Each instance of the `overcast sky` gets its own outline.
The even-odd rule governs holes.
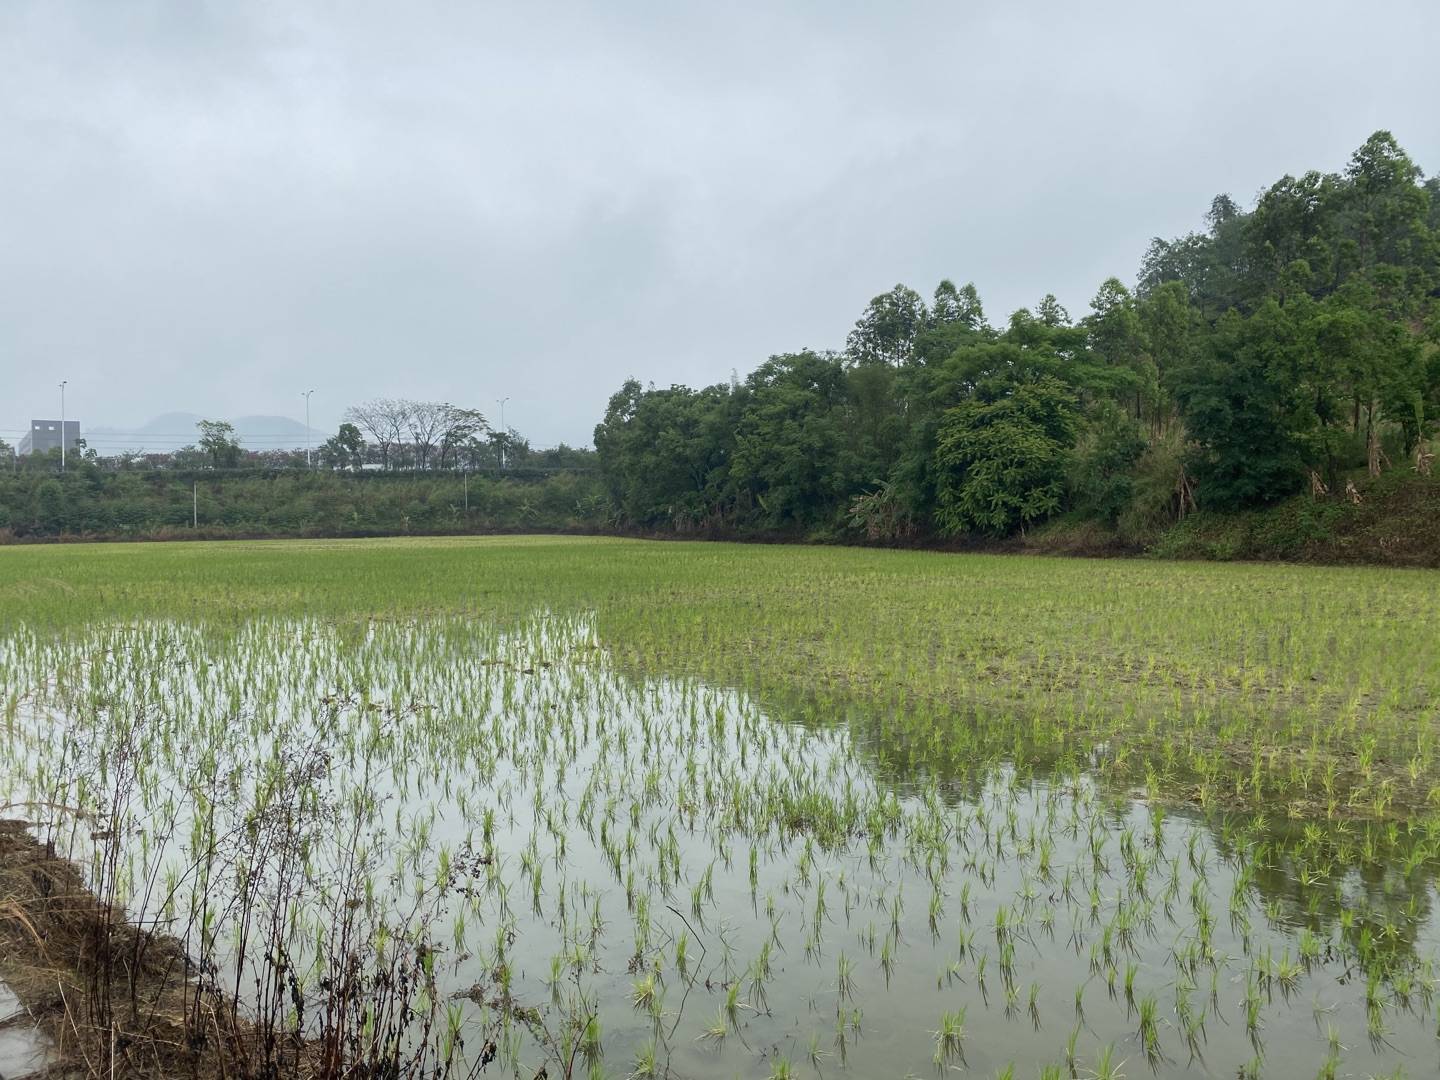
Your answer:
[[[68,412],[86,425],[136,426],[164,411],[304,416],[300,393],[312,385],[314,426],[332,430],[346,405],[373,396],[415,396],[493,409],[507,395],[506,420],[540,444],[587,443],[608,397],[624,378],[702,385],[745,373],[773,352],[839,346],[869,297],[902,280],[928,295],[941,277],[976,281],[993,321],[1053,290],[1076,316],[1108,274],[1132,281],[1148,238],[1191,230],[1219,190],[1245,202],[1285,172],[1338,168],[1374,128],[1389,127],[1427,173],[1440,168],[1437,2],[1145,2],[751,3],[302,3],[0,0],[0,438],[58,409],[56,381],[69,379]]]

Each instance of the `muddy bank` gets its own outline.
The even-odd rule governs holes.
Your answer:
[[[0,820],[0,980],[15,998],[9,1020],[0,1020],[0,1033],[8,1033],[16,1056],[0,1066],[7,1080],[28,1074],[52,1077],[111,1076],[155,1077],[228,1075],[225,1064],[248,1034],[244,1024],[223,999],[197,977],[177,940],[130,925],[89,891],[79,868],[33,835],[26,820]],[[27,1059],[22,1052],[27,1046],[36,1053]]]

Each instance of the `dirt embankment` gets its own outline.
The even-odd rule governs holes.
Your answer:
[[[1298,496],[1268,508],[1243,513],[1195,515],[1160,536],[1150,548],[1155,555],[1175,558],[1269,560],[1331,564],[1359,564],[1440,568],[1440,476],[1423,477],[1406,470],[1395,470],[1378,478],[1357,480],[1354,493],[1320,497]]]
[[[78,868],[33,836],[25,820],[0,820],[0,982],[8,986],[24,1008],[4,1024],[46,1050],[41,1075],[49,1077],[137,1077],[222,1076],[225,1071],[219,1050],[244,1034],[243,1024],[218,996],[202,988],[177,941],[136,928],[101,902],[87,887]]]

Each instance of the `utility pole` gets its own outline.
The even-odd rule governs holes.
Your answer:
[[[508,396],[497,400],[500,409],[501,427],[501,468],[503,471],[506,467],[506,449],[508,441],[508,430],[505,425],[504,414],[505,403],[510,399]]]
[[[306,464],[307,470],[312,469],[311,440],[310,415],[310,397],[314,392],[313,388],[303,392],[303,396],[305,400],[306,453]]]
[[[192,528],[198,529],[198,481],[192,481]]]
[[[65,404],[65,390],[68,380],[62,380],[59,384],[61,403],[61,426],[60,430],[61,438],[61,471],[64,472],[66,468],[66,443]]]

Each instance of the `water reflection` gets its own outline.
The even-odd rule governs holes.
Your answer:
[[[1433,1064],[1434,851],[1427,829],[1187,809],[1139,796],[1083,742],[1040,719],[856,708],[841,693],[778,701],[690,681],[621,673],[585,620],[543,617],[506,629],[466,620],[345,623],[258,621],[224,632],[183,624],[117,625],[58,642],[15,631],[0,643],[6,685],[27,687],[11,718],[1,799],[112,807],[123,788],[127,806],[118,886],[134,917],[165,923],[245,997],[269,985],[266,964],[283,952],[303,991],[318,1000],[335,964],[337,919],[393,942],[408,933],[474,1055],[492,1044],[500,1068],[528,1078],[540,1064],[624,1075],[924,1074],[941,1068],[1093,1075],[1111,1064],[1168,1075],[1312,1075],[1324,1069],[1378,1072]],[[89,836],[37,807],[40,826],[93,859]],[[239,911],[279,913],[269,940],[236,924]],[[282,836],[299,857],[278,868],[259,839]]]

